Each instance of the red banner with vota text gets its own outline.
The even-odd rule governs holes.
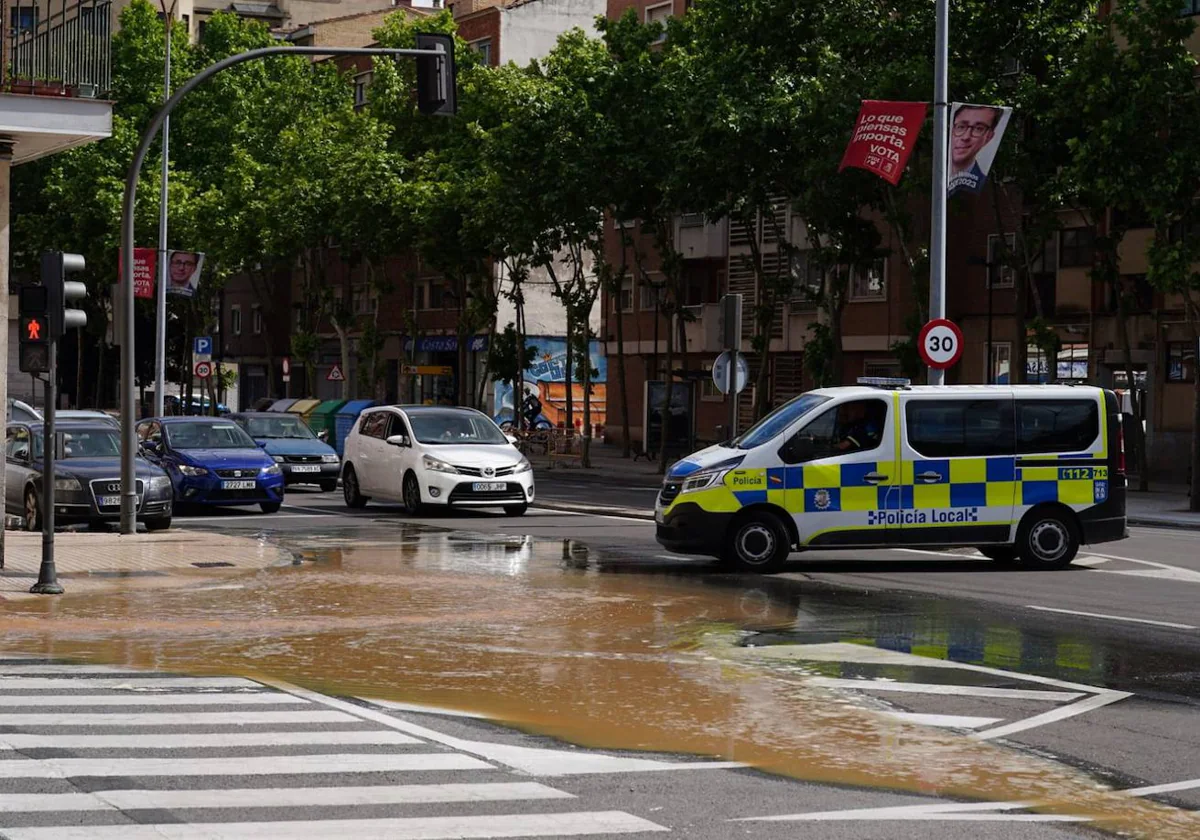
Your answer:
[[[150,248],[134,248],[134,293],[136,298],[151,299],[155,298],[155,285],[157,250]]]
[[[839,172],[848,167],[862,168],[876,174],[893,185],[898,184],[926,116],[928,103],[864,100],[853,134],[839,167]]]

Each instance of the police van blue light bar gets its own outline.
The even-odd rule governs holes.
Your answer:
[[[866,386],[903,389],[908,388],[911,384],[911,380],[903,377],[861,377],[857,378],[857,384]]]

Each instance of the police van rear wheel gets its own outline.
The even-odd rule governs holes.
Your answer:
[[[1035,510],[1026,515],[1019,528],[1016,547],[1023,565],[1030,569],[1060,569],[1070,564],[1076,555],[1079,547],[1079,538],[1074,522],[1066,512],[1052,508]]]
[[[779,571],[787,560],[791,547],[787,530],[777,517],[768,512],[750,512],[738,519],[731,528],[723,558],[731,570],[767,574]]]

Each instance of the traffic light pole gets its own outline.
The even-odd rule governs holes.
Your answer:
[[[248,61],[279,55],[319,55],[323,56],[360,55],[424,58],[445,54],[437,48],[425,49],[355,48],[335,47],[265,47],[230,56],[200,71],[181,86],[156,113],[143,133],[127,174],[122,209],[121,232],[121,271],[120,304],[123,319],[120,339],[121,423],[121,498],[120,531],[124,534],[135,534],[137,497],[135,479],[136,438],[135,427],[135,406],[136,398],[134,352],[135,339],[133,266],[134,232],[133,222],[138,180],[151,144],[171,113],[185,96],[212,76],[226,69]]]
[[[42,497],[42,555],[38,580],[29,591],[34,594],[61,594],[65,591],[57,579],[54,555],[55,503],[55,459],[57,444],[56,432],[57,374],[57,338],[51,336],[48,347],[48,377],[45,383],[45,414],[43,428],[43,455],[44,467],[42,473],[43,490]]]

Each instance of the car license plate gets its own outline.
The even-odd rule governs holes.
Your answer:
[[[99,497],[99,506],[103,507],[110,506],[119,506],[121,502],[119,495],[106,495]]]
[[[256,488],[256,480],[229,480],[222,482],[222,489],[227,490],[251,490]]]
[[[316,465],[295,465],[290,468],[293,473],[316,473],[320,471],[320,467]]]
[[[506,484],[502,482],[475,482],[472,486],[474,492],[503,492],[506,488]]]

